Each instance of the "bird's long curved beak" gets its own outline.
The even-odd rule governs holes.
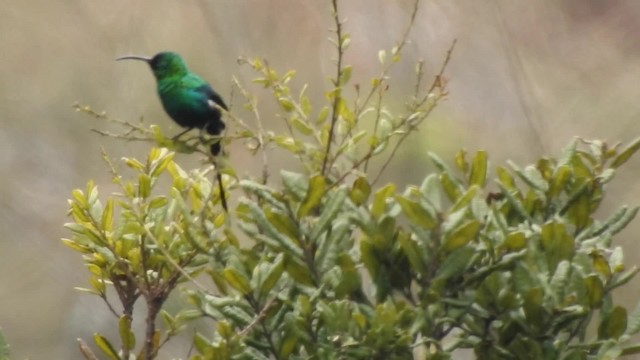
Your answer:
[[[142,61],[149,62],[153,59],[152,58],[139,56],[129,55],[130,56],[125,56],[117,58],[116,61],[125,60],[138,60]]]

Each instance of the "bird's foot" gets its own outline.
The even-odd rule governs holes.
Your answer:
[[[175,141],[179,140],[179,138],[191,130],[193,129],[191,128],[187,128],[187,129],[172,137],[171,140],[175,142]]]

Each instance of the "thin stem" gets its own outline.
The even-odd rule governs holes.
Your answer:
[[[373,180],[372,184],[376,183],[382,174],[395,156],[396,153],[400,146],[417,126],[427,117],[430,115],[438,101],[447,94],[441,92],[435,99],[433,106],[429,107],[425,113],[420,116],[414,124],[408,124],[410,128],[401,137],[396,143],[392,151]],[[444,61],[429,90],[423,99],[414,105],[414,110],[416,110],[426,102],[437,88],[439,88],[444,91],[444,81],[443,74],[451,58],[451,55],[457,41],[458,40],[454,40],[448,51]]]
[[[269,176],[268,167],[268,161],[267,150],[265,141],[264,137],[265,133],[264,127],[261,119],[260,114],[257,109],[256,102],[247,92],[244,88],[241,87],[239,82],[237,78],[233,77],[233,83],[240,91],[245,98],[251,102],[252,113],[254,117],[257,129],[257,134],[255,137],[258,143],[258,146],[262,154],[262,184],[266,185],[268,181]],[[242,123],[246,129],[251,130],[246,124]]]
[[[387,74],[395,62],[389,60],[378,77],[379,80],[376,85],[372,86],[372,87],[365,98],[361,106],[357,107],[355,112],[356,114],[355,118],[359,118],[366,105],[367,105],[374,94],[380,88],[384,81],[387,76]],[[415,0],[410,19],[401,38],[394,50],[394,55],[400,54],[402,50],[408,42],[408,37],[412,29],[416,19],[419,8],[419,4],[420,0]]]
[[[209,290],[192,277],[169,253],[157,240],[147,227],[146,228],[142,222],[141,224],[145,230],[145,233],[149,238],[156,246],[171,265],[173,265],[176,270],[180,272],[183,276],[191,282],[202,291],[208,294],[210,294]]]
[[[378,93],[378,99],[376,109],[376,116],[374,124],[373,135],[375,136],[377,133],[379,124],[381,117],[381,112],[383,93],[382,89],[380,89]],[[368,166],[370,158],[367,158],[367,159],[364,164],[364,172],[366,173]],[[372,144],[370,147],[370,151],[373,151],[377,145]]]
[[[98,358],[93,352],[88,345],[83,339],[79,338],[77,340],[80,351],[83,355],[86,360],[99,360]]]
[[[328,161],[334,136],[335,128],[338,118],[338,107],[341,100],[341,84],[343,55],[342,36],[342,24],[339,18],[339,16],[337,0],[332,0],[333,13],[336,26],[335,30],[337,39],[337,44],[336,44],[338,53],[337,64],[337,73],[334,86],[336,86],[332,107],[331,123],[330,126],[327,143],[322,166],[321,174],[325,175]]]

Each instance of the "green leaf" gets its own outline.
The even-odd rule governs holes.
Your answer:
[[[517,251],[522,249],[526,247],[526,237],[524,233],[520,231],[516,232],[509,233],[506,237],[504,241],[504,246],[510,251]]]
[[[325,106],[320,110],[320,111],[318,114],[316,121],[315,120],[316,125],[320,125],[325,122],[328,116],[330,110],[329,107]]]
[[[368,238],[364,238],[360,240],[360,252],[361,260],[364,264],[368,271],[372,279],[377,279],[380,269],[380,261],[377,256],[375,251],[375,247],[372,241]]]
[[[103,230],[108,232],[112,230],[113,218],[113,198],[108,198],[110,199],[107,199],[106,205],[102,213],[101,224]]]
[[[122,159],[128,167],[133,168],[131,169],[137,170],[141,172],[145,171],[145,167],[139,160],[132,158],[123,157]]]
[[[469,175],[469,185],[476,185],[483,188],[486,182],[487,168],[487,152],[482,150],[476,153],[471,163],[471,171]]]
[[[151,181],[148,175],[141,173],[143,174],[139,174],[138,179],[138,197],[145,198],[149,197],[151,192]]]
[[[439,174],[439,179],[442,187],[445,193],[451,202],[456,202],[460,198],[461,194],[461,188],[451,177],[447,172],[443,172]]]
[[[387,199],[395,192],[395,185],[392,183],[390,183],[376,191],[371,207],[371,214],[375,220],[378,220],[385,210],[386,206]]]
[[[552,198],[560,194],[564,188],[567,184],[571,176],[572,172],[570,167],[566,165],[561,165],[556,168],[552,176],[550,184],[549,193],[549,197]]]
[[[123,348],[131,350],[135,347],[135,336],[131,329],[131,321],[129,317],[123,314],[119,319],[119,333],[122,345]]]
[[[640,303],[638,303],[633,311],[629,316],[628,322],[628,326],[626,330],[626,334],[629,335],[634,335],[640,332]]]
[[[409,233],[405,232],[400,232],[398,237],[398,241],[405,255],[408,259],[411,265],[412,270],[419,274],[424,275],[427,269],[427,265],[422,256],[422,251],[417,241],[412,239]]]
[[[321,200],[325,193],[326,187],[326,183],[325,178],[321,175],[316,175],[309,179],[309,184],[306,196],[299,208],[297,214],[299,218],[306,216],[314,209],[319,205]]]
[[[266,208],[264,213],[268,221],[272,224],[276,231],[285,235],[294,242],[299,245],[299,232],[293,220],[286,215],[278,211],[274,211],[268,208]],[[279,235],[275,237],[279,237]]]
[[[498,166],[496,169],[497,174],[499,183],[503,185],[505,189],[510,190],[516,190],[515,180],[508,170],[501,166]]]
[[[97,333],[95,333],[93,337],[94,341],[100,350],[112,360],[120,360],[120,357],[115,349],[107,339],[103,336]]]
[[[319,236],[324,232],[329,230],[331,227],[331,223],[340,212],[342,208],[347,195],[346,189],[342,186],[331,194],[321,214],[310,235],[310,239],[313,241],[317,241]]]
[[[627,327],[627,313],[626,309],[620,306],[615,306],[610,313],[605,316],[602,320],[598,328],[598,338],[602,340],[603,339],[617,339],[624,334]]]
[[[629,158],[635,154],[640,148],[640,138],[637,138],[614,159],[611,165],[612,168],[617,168],[619,167],[629,160]]]
[[[340,81],[339,86],[343,86],[349,82],[351,78],[352,70],[352,66],[350,65],[346,65],[348,66],[343,67],[340,74]]]
[[[558,162],[560,166],[566,165],[570,165],[571,164],[576,153],[578,141],[578,139],[574,138],[563,150],[561,157],[560,157]]]
[[[284,268],[288,275],[298,283],[309,286],[314,286],[315,284],[309,268],[298,259],[290,256],[285,256]]]
[[[461,275],[467,267],[471,265],[471,260],[476,252],[475,248],[468,246],[464,246],[453,251],[443,260],[442,264],[438,270],[436,277],[439,279],[446,280]]]
[[[354,181],[352,188],[349,195],[352,202],[357,206],[359,206],[367,202],[371,192],[371,188],[365,177],[360,177]]]
[[[396,196],[396,200],[401,207],[403,212],[412,223],[421,226],[421,227],[429,230],[433,229],[437,226],[437,222],[431,214],[424,208],[418,203],[402,196]]]
[[[477,220],[473,220],[467,222],[463,224],[457,228],[450,234],[446,235],[443,246],[442,245],[442,250],[446,252],[450,252],[455,250],[468,244],[472,240],[476,237],[483,225]]]
[[[537,328],[537,330],[541,330],[541,326],[545,322],[547,317],[547,313],[545,309],[542,304],[544,295],[544,293],[542,289],[538,287],[530,289],[524,296],[523,308],[526,318],[529,323]]]
[[[604,296],[604,286],[602,282],[598,276],[594,274],[589,276],[584,279],[585,289],[586,287],[587,301],[588,305],[592,308],[598,308],[601,306],[602,300]]]
[[[162,309],[160,312],[160,314],[164,324],[169,330],[171,332],[175,331],[177,327],[175,318],[170,315],[166,310]],[[122,329],[121,331],[121,337],[122,335]]]
[[[250,283],[246,276],[240,272],[232,268],[225,268],[223,271],[223,275],[228,284],[232,287],[237,290],[243,295],[249,294],[251,291]]]
[[[212,356],[213,352],[213,348],[209,343],[209,342],[204,336],[199,333],[196,333],[193,337],[193,344],[199,353],[204,355],[208,355]]]
[[[266,296],[271,290],[275,285],[281,277],[284,270],[284,258],[283,254],[279,254],[273,262],[273,263],[269,265],[269,268],[264,276],[264,279],[258,290],[261,296]]]
[[[157,161],[153,163],[151,170],[151,177],[156,178],[171,164],[175,154],[174,152],[169,152],[165,150],[162,153],[162,157]]]
[[[270,245],[279,246],[286,249],[291,253],[301,257],[303,253],[297,238],[290,238],[286,236],[276,228],[259,206],[253,202],[243,199],[242,198],[241,204],[247,207],[252,216],[251,219],[254,224],[258,225],[262,233],[260,234],[259,239],[269,241]],[[277,223],[277,217],[272,212],[272,220]]]
[[[430,204],[436,208],[439,208],[441,205],[440,191],[438,187],[439,186],[438,179],[436,174],[430,174],[425,178],[420,187],[421,192],[425,198]]]
[[[549,285],[552,290],[555,297],[558,302],[562,302],[567,291],[567,287],[569,279],[571,272],[571,263],[566,260],[562,260],[558,265],[549,283]]]
[[[456,153],[455,158],[455,164],[458,169],[465,174],[467,173],[469,169],[469,165],[466,159],[466,154],[467,154],[465,149],[461,149]]]
[[[549,185],[540,172],[536,167],[532,165],[528,166],[522,171],[515,163],[509,162],[509,164],[517,175],[528,185],[532,188],[539,191],[544,192],[548,191]]]
[[[559,262],[563,260],[569,260],[572,258],[575,251],[575,242],[572,236],[568,232],[565,225],[561,223],[552,222],[543,224],[540,237],[545,253],[550,271],[554,272]]]
[[[464,208],[464,207],[468,206],[471,202],[481,190],[478,185],[471,185],[468,189],[461,197],[459,192],[456,201],[449,211],[454,212]]]
[[[314,130],[313,129],[310,124],[296,116],[292,117],[291,122],[294,128],[304,135],[308,136],[312,135]]]
[[[282,109],[286,112],[291,112],[295,107],[293,103],[290,99],[283,97],[281,97],[277,99]]]

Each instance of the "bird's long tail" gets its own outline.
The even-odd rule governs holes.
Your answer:
[[[222,179],[222,175],[220,171],[218,170],[216,165],[216,179],[218,184],[221,204],[224,210],[224,211],[228,213],[228,207],[226,199],[226,196]]]

